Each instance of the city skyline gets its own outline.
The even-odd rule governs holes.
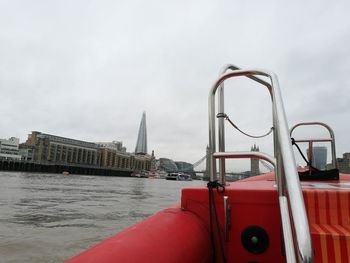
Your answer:
[[[348,116],[350,96],[348,91],[350,83],[346,73],[350,65],[349,57],[350,25],[347,11],[350,7],[348,2],[331,3],[327,1],[307,2],[301,0],[285,3],[276,0],[256,3],[244,1],[199,1],[189,2],[139,1],[86,1],[77,0],[67,6],[65,2],[47,1],[43,2],[5,1],[0,4],[0,72],[2,101],[0,105],[2,138],[16,137],[24,141],[29,131],[38,130],[71,138],[79,138],[85,141],[104,141],[121,140],[128,149],[134,149],[140,114],[147,111],[148,131],[148,151],[154,150],[158,156],[165,156],[175,160],[185,160],[194,163],[204,155],[208,139],[208,127],[207,104],[209,90],[224,64],[232,63],[243,68],[265,68],[275,72],[279,79],[289,126],[302,121],[320,121],[329,124],[335,131],[338,156],[350,149]],[[271,126],[271,107],[268,93],[253,85],[249,90],[238,85],[231,89],[233,83],[227,85],[227,113],[242,130],[255,134],[265,133]],[[226,130],[228,149],[243,150],[256,142],[266,153],[272,153],[271,135],[267,140],[246,140],[228,127]]]
[[[115,150],[121,153],[151,156],[147,153],[133,152],[127,151],[127,149],[120,140],[115,140],[108,142],[85,141],[75,138],[67,138],[60,135],[56,135],[48,134],[36,131],[32,131],[32,134],[28,134],[28,138],[24,141],[20,141],[20,139],[15,137],[5,138],[0,138],[0,156],[2,153],[1,143],[3,142],[12,144],[9,149],[15,146],[17,153],[19,149],[18,146],[26,143],[33,133],[45,134],[49,136],[55,137],[61,140],[76,141],[85,144],[92,144],[96,147],[107,148]],[[313,148],[315,152],[313,156],[313,165],[321,170],[325,169],[331,169],[327,166],[331,165],[331,159],[329,159],[331,155],[330,145],[327,146],[314,146]],[[348,165],[343,163],[345,159],[348,163],[350,151],[346,151],[335,157],[341,163],[342,169],[344,171],[348,169]],[[299,152],[294,149],[294,154],[297,166],[300,167],[307,166]],[[250,161],[250,171],[254,171],[254,174],[259,174],[259,165],[260,161],[251,159]],[[196,162],[190,164],[201,167],[197,171],[201,171],[206,168],[205,156]],[[228,172],[246,172],[248,168],[232,169],[232,166],[228,166]],[[263,161],[264,172],[273,170],[272,166]],[[307,145],[300,146],[308,159],[309,151]],[[252,151],[260,151],[259,146],[255,144],[249,149]],[[182,162],[191,163],[187,160],[182,159],[180,160],[174,160],[170,158],[173,162]],[[166,156],[153,156],[157,159],[170,159]],[[145,120],[143,116],[139,127],[141,128],[145,124]],[[27,160],[26,156],[22,156],[22,160]],[[21,159],[20,157],[16,158],[10,157],[13,159]],[[22,153],[24,153],[25,148],[22,148]],[[5,154],[7,149],[5,145]],[[322,150],[322,154],[318,152]],[[326,157],[329,153],[329,158]],[[152,150],[152,157],[154,153]]]

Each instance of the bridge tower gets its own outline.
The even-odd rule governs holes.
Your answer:
[[[210,177],[209,173],[210,169],[210,161],[209,146],[207,146],[206,149],[206,165],[205,172],[203,176],[203,180],[209,181]]]
[[[251,174],[252,176],[260,174],[259,164],[259,160],[257,159],[253,159],[252,157],[251,162]],[[259,152],[259,147],[254,144],[255,145],[251,147],[251,151]]]

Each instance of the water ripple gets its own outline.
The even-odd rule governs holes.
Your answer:
[[[136,223],[158,211],[179,201],[180,189],[185,186],[200,184],[200,182],[174,182],[163,180],[150,180],[144,179],[74,175],[66,176],[58,174],[13,173],[0,172],[0,248],[1,262],[7,263],[12,262],[23,262],[24,257],[28,263],[39,262],[61,262],[130,225]]]

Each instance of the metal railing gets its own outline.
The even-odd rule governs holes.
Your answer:
[[[333,168],[334,168],[338,169],[338,165],[336,159],[335,137],[334,133],[331,127],[328,125],[324,123],[320,122],[302,122],[304,123],[299,123],[293,126],[290,131],[290,135],[292,138],[292,134],[295,129],[296,128],[302,126],[321,126],[327,129],[329,133],[330,137],[331,138],[315,139],[299,139],[294,141],[297,142],[308,143],[309,150],[309,154],[308,159],[309,157],[309,162],[312,163],[313,149],[313,143],[316,142],[329,142],[331,143],[332,163]]]
[[[253,158],[262,159],[269,162],[275,166],[276,178],[279,196],[279,200],[287,262],[313,262],[312,244],[306,212],[302,193],[292,149],[286,117],[277,77],[274,73],[267,71],[258,69],[242,70],[233,65],[227,65],[222,69],[223,74],[217,79],[210,90],[208,102],[209,106],[209,153],[211,157],[209,161],[210,177],[212,181],[217,179],[216,159],[220,159],[220,179],[221,183],[225,183],[225,164],[224,159],[229,158]],[[238,77],[245,76],[267,87],[271,96],[272,104],[273,125],[274,157],[268,155],[260,152],[225,152],[225,146],[224,125],[223,120],[218,119],[219,139],[218,137],[219,151],[216,151],[216,134],[215,95],[218,90],[218,101],[220,113],[224,113],[224,90],[223,82],[230,78]],[[269,83],[255,76],[263,76],[269,78]],[[225,73],[229,68],[233,72]]]

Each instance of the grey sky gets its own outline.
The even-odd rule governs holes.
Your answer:
[[[333,127],[336,134],[338,155],[345,151],[350,151],[349,135],[349,102],[350,36],[349,1],[143,1],[46,1],[10,1],[0,0],[0,78],[1,100],[0,106],[1,126],[0,138],[16,136],[23,142],[31,131],[35,130],[87,141],[102,141],[121,140],[129,151],[134,151],[137,135],[137,131],[143,111],[147,112],[148,148],[155,151],[156,156],[194,162],[204,155],[208,139],[207,130],[207,98],[209,89],[223,64],[232,63],[245,68],[267,68],[278,74],[288,119],[290,125],[302,121],[324,121]],[[243,130],[256,134],[266,132],[271,125],[269,102],[266,92],[254,88],[250,91],[239,89],[232,94],[232,103],[236,102],[239,107],[228,107],[227,112]],[[243,137],[237,136],[231,142],[232,148],[247,149],[255,142],[260,145],[260,150],[272,150],[265,141],[250,140],[242,145]]]

